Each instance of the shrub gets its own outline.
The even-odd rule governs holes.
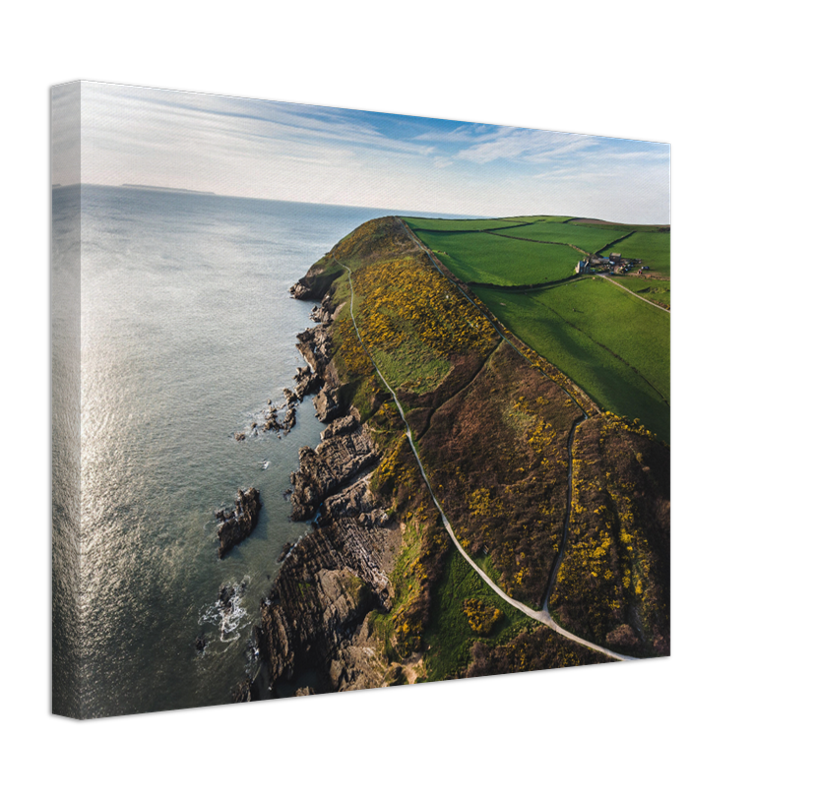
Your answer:
[[[464,612],[467,617],[470,626],[475,633],[481,636],[488,636],[494,627],[503,617],[502,611],[475,598],[468,598],[463,605]]]

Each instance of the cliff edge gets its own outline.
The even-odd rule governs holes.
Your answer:
[[[381,458],[366,425],[360,423],[359,411],[339,398],[340,383],[331,360],[331,329],[334,307],[328,295],[311,316],[319,323],[298,336],[298,347],[318,380],[313,381],[315,414],[326,425],[317,448],[301,447],[299,469],[292,474],[291,517],[295,520],[313,520],[311,531],[286,553],[279,573],[261,609],[261,621],[256,633],[263,667],[255,695],[271,697],[373,687],[385,684],[388,663],[372,633],[371,611],[389,612],[394,591],[389,576],[401,543],[401,526],[389,517],[370,487],[372,472]],[[297,298],[311,292],[293,287],[292,294]],[[250,699],[247,691],[239,699]]]

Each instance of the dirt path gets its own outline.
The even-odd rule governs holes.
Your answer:
[[[354,328],[361,345],[368,355],[378,376],[391,395],[406,428],[406,434],[421,474],[425,482],[431,497],[439,512],[444,526],[453,543],[464,558],[492,590],[505,601],[529,617],[540,622],[566,638],[590,649],[603,654],[614,660],[625,661],[638,659],[617,653],[581,638],[564,629],[554,621],[548,609],[549,589],[542,610],[535,610],[508,595],[481,569],[464,549],[458,540],[451,525],[434,493],[415,444],[412,432],[397,396],[380,371],[364,342],[357,324],[354,312],[354,293],[352,273],[350,269],[340,262],[336,262],[348,272],[350,292],[350,312]],[[570,446],[569,455],[569,500],[571,496],[571,473],[572,455]],[[569,510],[567,508],[566,527],[568,527]],[[581,420],[573,426],[572,436],[577,425]],[[550,587],[554,579],[550,578]],[[564,544],[566,532],[564,529]]]
[[[651,305],[660,310],[670,314],[670,309],[667,309],[657,304],[642,297],[621,284],[611,279],[611,277],[601,273],[599,276],[622,289],[638,299]]]

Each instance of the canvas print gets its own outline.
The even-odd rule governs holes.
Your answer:
[[[52,89],[52,212],[53,712],[82,719],[668,656],[670,649],[670,148],[661,143],[80,81]]]

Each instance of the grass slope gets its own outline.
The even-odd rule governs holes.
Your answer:
[[[529,345],[567,374],[602,405],[618,414],[639,419],[664,441],[670,442],[669,407],[665,400],[670,398],[669,353],[670,321],[667,313],[642,302],[598,278],[578,281],[544,290],[520,294],[480,288],[476,292],[501,321]]]
[[[629,276],[613,278],[614,282],[622,286],[648,300],[665,306],[666,308],[670,308],[670,281],[666,280],[654,280]]]
[[[650,232],[636,232],[623,241],[608,248],[604,255],[612,251],[620,253],[623,257],[640,259],[654,271],[666,276],[670,276],[670,232]]]
[[[436,253],[442,262],[461,279],[467,282],[489,283],[506,286],[544,283],[563,279],[572,275],[581,254],[566,245],[538,244],[485,233],[451,233],[422,231],[419,235],[423,242]],[[525,227],[514,230],[523,231]]]
[[[401,217],[414,231],[424,230],[435,231],[476,231],[498,229],[517,226],[525,220],[518,219],[478,219],[462,220]]]
[[[513,231],[508,231],[509,234],[542,241],[560,242],[574,245],[589,252],[597,252],[614,240],[627,234],[631,230],[622,226],[618,228],[601,226],[585,226],[545,221],[547,222],[536,222]]]

